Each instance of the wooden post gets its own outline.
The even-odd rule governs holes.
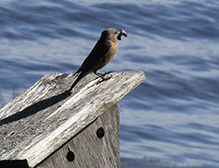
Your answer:
[[[92,74],[85,77],[73,88],[72,93],[65,92],[76,78],[71,74],[52,73],[45,76],[24,92],[0,110],[0,167],[7,166],[12,168],[14,163],[18,167],[57,168],[64,167],[68,168],[73,167],[119,167],[119,100],[143,81],[145,78],[143,71],[133,71],[127,72],[111,73],[106,75],[112,76],[109,80],[103,81]]]

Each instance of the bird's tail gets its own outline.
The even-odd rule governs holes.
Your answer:
[[[81,71],[77,71],[76,73],[75,72],[73,76],[75,76],[75,75],[80,72],[80,74],[79,75],[70,88],[69,91],[71,91],[74,86],[85,76],[89,73],[83,71],[79,72]]]

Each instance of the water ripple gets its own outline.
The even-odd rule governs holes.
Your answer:
[[[219,71],[218,43],[219,33],[219,17],[218,12],[219,2],[212,0],[184,0],[176,1],[172,0],[126,1],[89,1],[47,0],[38,1],[14,0],[12,1],[0,1],[0,89],[7,103],[12,99],[13,86],[18,86],[20,93],[32,85],[43,76],[52,72],[72,72],[76,70],[91,50],[103,30],[109,27],[122,28],[128,32],[128,37],[119,41],[119,48],[113,60],[100,71],[107,71],[144,70],[147,80],[121,100],[121,155],[122,165],[128,167],[127,163],[136,167],[175,167],[179,166],[188,167],[206,167],[211,168],[218,167],[219,133],[218,117],[219,83],[218,75]],[[166,166],[165,162],[171,163]]]

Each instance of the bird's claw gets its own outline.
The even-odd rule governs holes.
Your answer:
[[[99,84],[103,82],[104,81],[108,80],[113,76],[110,76],[106,78],[100,78],[103,80],[98,81],[97,84]]]
[[[102,74],[104,76],[108,74],[113,72],[114,71],[109,71]]]
[[[109,80],[112,76],[111,75],[107,77],[104,76],[106,75],[112,72],[113,71],[108,71],[110,72],[103,73],[103,74],[95,72],[97,73],[95,74],[103,80],[100,81],[96,83],[98,84],[104,81]]]

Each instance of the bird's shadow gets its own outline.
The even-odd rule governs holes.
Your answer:
[[[21,111],[19,111],[16,113],[1,120],[0,121],[0,126],[16,121],[21,120],[19,119],[25,118],[36,113],[53,105],[63,100],[72,94],[70,93],[72,92],[67,91],[58,95],[42,100],[27,107]]]

